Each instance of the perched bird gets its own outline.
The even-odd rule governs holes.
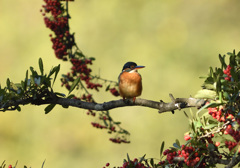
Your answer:
[[[127,62],[123,67],[121,74],[120,74],[118,79],[119,81],[119,90],[120,94],[123,98],[124,101],[126,97],[127,99],[132,98],[133,98],[133,102],[135,102],[136,97],[141,95],[142,91],[142,80],[141,76],[138,72],[137,70],[146,67],[144,66],[137,66],[137,64],[133,62]]]

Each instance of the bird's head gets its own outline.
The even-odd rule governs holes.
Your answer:
[[[137,70],[146,67],[144,66],[139,66],[134,62],[128,62],[124,64],[122,71],[131,72],[129,73],[133,72],[137,72]]]

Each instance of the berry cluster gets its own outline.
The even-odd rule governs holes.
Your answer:
[[[79,98],[75,96],[72,98],[79,100],[83,100],[87,102],[93,102],[93,99],[91,94],[86,95],[84,94]]]
[[[74,38],[74,33],[70,34],[69,29],[69,19],[70,17],[68,13],[68,2],[61,2],[61,0],[44,0],[45,4],[41,10],[44,20],[46,27],[53,31],[53,34],[50,34],[51,39],[56,57],[65,61],[69,60],[72,63],[71,72],[62,75],[61,82],[62,82],[61,86],[63,86],[70,91],[73,86],[77,89],[82,89],[83,93],[81,93],[81,96],[75,96],[72,98],[89,102],[94,102],[93,96],[89,92],[90,89],[98,91],[102,86],[102,84],[96,82],[97,80],[101,80],[105,83],[110,82],[108,88],[110,87],[112,83],[117,83],[96,77],[91,75],[92,70],[88,65],[92,65],[92,61],[96,58],[88,58],[81,52],[79,48],[76,44]],[[111,118],[111,121],[103,117],[104,118],[99,118],[102,124],[96,123],[91,123],[94,127],[102,129],[109,129],[109,133],[121,131],[128,135],[127,131],[124,132],[122,128],[117,129],[116,131],[115,126],[116,126],[115,122]],[[119,95],[118,91],[114,88],[110,89],[105,89],[110,91],[115,97]],[[113,138],[112,141],[117,143],[126,142],[122,138]],[[88,110],[87,115],[91,114],[93,117],[97,114],[91,110]],[[98,115],[102,116],[106,115],[105,112],[99,112]],[[106,118],[110,118],[108,114]]]
[[[191,166],[192,167],[196,165],[197,165],[200,160],[198,152],[197,152],[194,150],[196,149],[191,146],[187,147],[189,146],[184,146],[183,144],[182,149],[182,151],[178,151],[179,157],[184,157],[184,162],[185,162],[187,166]],[[201,164],[201,167],[204,167],[205,165],[205,164],[203,161]]]
[[[71,69],[72,70],[71,73],[67,73],[67,75],[63,75],[63,78],[61,78],[62,83],[62,87],[64,84],[65,86],[69,91],[72,82],[78,77],[83,81],[85,81],[87,89],[96,89],[94,90],[98,91],[100,90],[98,88],[102,87],[102,85],[98,83],[95,83],[91,82],[91,79],[90,74],[92,70],[86,66],[88,65],[86,64],[92,64],[92,60],[91,59],[87,59],[81,60],[74,58],[73,59],[72,57],[71,62],[73,65]],[[87,96],[83,95],[80,99],[84,100],[88,99],[87,100],[91,98],[91,96],[89,95]]]
[[[106,167],[104,166],[103,168],[109,167],[110,163],[106,163]]]
[[[60,15],[61,15],[63,10],[64,10],[61,3],[59,1],[55,0],[45,0],[43,1],[47,4],[42,6],[43,7],[45,11],[46,12],[42,14],[45,16],[45,13],[51,13],[51,14],[55,19]],[[43,11],[41,10],[40,10],[41,12]]]
[[[169,164],[172,164],[173,162],[174,157],[178,156],[177,155],[176,151],[172,151],[168,149],[167,149],[163,152],[163,156],[164,155],[168,157],[166,158]]]
[[[139,162],[137,158],[136,158],[132,161],[133,160],[127,161],[126,160],[120,168],[127,168],[131,167],[136,168],[149,168],[144,165],[144,164]]]
[[[216,107],[212,107],[214,108],[209,107],[208,109],[208,113],[215,119],[217,119],[217,121],[221,122],[225,122],[229,119],[233,121],[235,121],[235,120],[234,116],[230,113],[229,113],[230,111],[226,113],[225,114],[222,106],[219,107],[218,108]]]
[[[93,127],[99,128],[102,129],[106,129],[107,127],[98,123],[93,122],[91,123]]]
[[[227,75],[227,77],[225,77],[225,80],[231,81],[231,76],[232,78],[231,73],[231,67],[229,64],[225,70],[223,70],[223,73]]]
[[[87,115],[91,115],[90,114],[95,117],[96,113],[91,110],[88,110],[87,113]]]
[[[109,89],[112,94],[113,95],[115,96],[119,96],[120,95],[117,89],[116,91],[116,88],[112,88],[110,89]]]
[[[56,0],[44,0],[46,4],[46,5],[41,6],[45,9],[43,10],[45,11],[41,10],[43,16],[45,16],[44,20],[46,27],[50,29],[54,32],[55,36],[56,37],[52,37],[52,34],[50,34],[51,40],[53,44],[52,48],[54,49],[55,54],[57,58],[62,59],[66,61],[67,60],[68,50],[71,50],[72,48],[75,44],[74,40],[74,36],[69,33],[69,23],[68,21],[69,17],[66,13],[66,11],[60,1]],[[48,17],[46,15],[48,13],[52,15]]]
[[[110,138],[109,140],[113,142],[114,143],[119,143],[117,144],[124,143],[129,143],[131,142],[125,139],[123,139],[119,137],[115,138]]]
[[[202,161],[199,165],[200,157],[198,156],[200,156],[197,151],[194,150],[196,149],[191,146],[186,146],[182,145],[181,150],[177,151],[168,149],[163,152],[164,153],[162,154],[167,156],[167,160],[168,164],[172,164],[174,162],[174,158],[176,157],[180,158],[184,158],[184,163],[188,166],[193,167],[199,164],[198,167],[205,167],[206,165],[206,163]],[[167,162],[161,161],[163,162],[159,162],[160,165],[162,165],[166,163]],[[179,162],[178,164],[179,166],[183,163]]]
[[[229,152],[230,151],[237,145],[238,145],[238,144],[240,140],[240,133],[239,129],[236,130],[232,128],[232,125],[228,125],[224,132],[224,134],[228,134],[232,136],[235,141],[236,142],[232,141],[225,141],[225,146],[229,148]]]
[[[236,147],[238,143],[237,142],[229,141],[225,141],[225,146],[230,150],[228,151],[232,151],[232,149]],[[240,153],[240,150],[237,152]],[[236,150],[235,149],[235,151],[236,151]]]
[[[86,79],[85,80],[83,75],[81,78],[83,78],[82,80],[88,81],[91,79],[87,78],[91,72],[92,71],[91,69],[87,67],[87,63],[88,64],[92,65],[92,60],[90,59],[84,58],[86,59],[82,60],[84,59],[80,60],[76,58],[73,58],[70,60],[73,65],[71,69],[72,69],[72,74],[80,73],[81,74],[85,75]]]
[[[224,112],[224,110],[222,106],[221,105],[218,109],[217,107],[212,108],[208,108],[209,114],[212,115],[213,118],[219,120],[217,121],[226,123],[227,121],[231,121],[230,122],[226,127],[226,128],[221,131],[226,135],[230,134],[228,135],[232,136],[235,141],[236,142],[231,141],[227,141],[225,142],[225,146],[229,148],[230,151],[237,145],[240,140],[240,132],[239,128],[240,124],[240,119],[238,118],[236,119],[230,112],[232,111],[228,110],[226,111],[228,112]],[[235,130],[232,126],[233,121],[234,122],[238,124],[238,128],[236,129]]]

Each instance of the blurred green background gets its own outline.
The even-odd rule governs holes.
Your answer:
[[[169,92],[176,97],[185,97],[194,96],[199,89],[203,81],[198,78],[207,74],[209,65],[214,67],[219,65],[218,54],[224,54],[234,49],[238,52],[240,48],[240,22],[239,13],[240,1],[236,0],[202,1],[171,0],[167,1],[150,0],[146,1],[138,0],[125,1],[115,0],[81,0],[70,3],[70,14],[72,18],[70,22],[71,32],[76,32],[75,39],[82,51],[88,56],[97,58],[92,67],[94,74],[100,74],[104,78],[116,80],[125,62],[132,61],[147,67],[139,71],[143,78],[143,93],[141,97],[146,99],[170,101]],[[25,165],[35,168],[40,166],[46,158],[45,168],[64,168],[69,167],[74,168],[85,167],[89,168],[102,167],[108,162],[112,166],[120,166],[127,153],[133,158],[147,154],[146,158],[159,158],[159,151],[162,140],[166,142],[166,146],[171,146],[177,137],[184,144],[183,135],[188,129],[188,121],[182,111],[176,111],[174,115],[170,113],[158,114],[157,110],[141,107],[128,107],[111,110],[111,115],[116,119],[122,122],[122,126],[131,132],[131,144],[114,144],[109,141],[110,136],[106,132],[93,128],[90,123],[97,119],[87,116],[85,110],[75,108],[63,109],[57,106],[49,115],[44,115],[44,107],[28,106],[22,107],[22,112],[10,112],[0,113],[0,162],[4,160],[8,163],[14,164],[18,159],[18,167]],[[38,68],[37,62],[39,57],[43,59],[46,72],[53,66],[61,64],[61,74],[69,70],[71,64],[60,61],[54,56],[49,36],[51,32],[45,26],[40,11],[43,1],[32,1],[0,0],[0,84],[5,87],[5,82],[8,77],[16,83],[25,78],[25,72],[31,66]],[[97,101],[102,102],[117,99],[102,89],[98,94],[94,93]],[[65,89],[61,88],[59,79],[55,84],[55,91],[67,93]]]

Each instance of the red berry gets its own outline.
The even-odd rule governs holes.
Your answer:
[[[185,134],[187,135],[184,135],[184,139],[187,141],[191,139],[191,138],[189,134]]]
[[[218,147],[220,144],[220,142],[216,142],[215,145],[216,146]]]
[[[198,162],[201,160],[199,159],[201,158],[197,157],[194,159]]]

